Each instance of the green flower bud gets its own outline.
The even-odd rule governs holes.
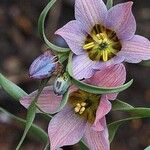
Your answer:
[[[70,78],[68,74],[68,73],[65,72],[63,75],[57,77],[54,83],[53,87],[54,93],[58,95],[62,95],[66,92],[70,85]]]

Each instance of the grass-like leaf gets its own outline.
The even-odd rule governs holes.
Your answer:
[[[106,3],[107,9],[110,9],[113,5],[113,0],[107,0],[107,5]]]
[[[38,30],[40,35],[44,40],[48,47],[57,52],[67,52],[71,50],[68,48],[63,48],[55,45],[50,42],[47,38],[45,34],[44,27],[45,29],[44,25],[46,17],[49,11],[56,2],[58,0],[51,0],[44,9],[40,15],[38,22]]]
[[[48,135],[47,134],[44,130],[33,124],[32,123],[30,130],[29,128],[29,133],[33,136],[39,139],[39,140],[44,142],[45,143],[46,143],[48,139]],[[7,114],[10,118],[17,122],[17,123],[23,127],[25,127],[27,121],[12,114],[6,110],[1,107],[0,106],[0,111]]]
[[[128,121],[135,119],[147,118],[150,117],[150,108],[145,108],[141,107],[135,108],[132,106],[124,102],[117,100],[114,102],[113,103],[113,110],[122,111],[126,112],[130,114],[131,114],[132,117],[126,118],[119,120],[113,122],[108,125],[109,132],[109,136],[110,142],[112,142],[116,133],[118,129],[122,124],[127,122]]]
[[[12,97],[16,100],[18,101],[20,98],[27,95],[28,94],[24,91],[18,86],[6,78],[0,73],[0,86]]]

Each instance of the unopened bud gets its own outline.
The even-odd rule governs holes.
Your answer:
[[[66,92],[70,85],[70,78],[68,74],[66,73],[64,73],[64,74],[56,78],[56,79],[53,86],[54,93],[58,95],[62,95]]]
[[[30,77],[36,79],[42,79],[50,77],[55,70],[57,66],[58,62],[58,60],[57,56],[54,56],[51,51],[46,51],[45,53],[41,55],[33,61],[33,62],[30,67],[29,72]]]

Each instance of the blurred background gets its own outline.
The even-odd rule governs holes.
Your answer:
[[[48,2],[47,0],[0,0],[0,72],[24,89],[26,92],[30,93],[38,87],[38,83],[28,78],[28,69],[33,60],[43,51],[47,48],[44,43],[40,38],[37,31],[37,24],[38,18],[41,12]],[[130,104],[135,106],[139,106],[150,107],[150,67],[146,66],[142,64],[125,64],[127,69],[128,76],[128,80],[132,78],[134,79],[133,85],[127,90],[121,93],[118,98]],[[134,120],[127,123],[122,126],[119,130],[114,140],[111,145],[111,150],[142,150],[150,144],[150,119],[145,119],[143,120]],[[66,23],[70,20],[74,18],[74,0],[63,0],[58,2],[49,14],[47,18],[46,25],[46,32],[48,39],[62,46],[67,46],[62,38],[53,35],[54,31]],[[12,120],[5,114],[0,112],[0,150],[14,150],[16,145],[19,141],[23,133],[23,129],[16,122]],[[150,0],[134,0],[133,12],[136,18],[137,24],[137,33],[146,37],[150,39]],[[4,91],[0,89],[0,106],[6,109],[10,112],[25,119],[26,114],[26,110],[18,103],[13,101]],[[28,135],[25,141],[20,150],[42,150],[44,146],[42,142]],[[107,118],[108,123],[114,120],[128,116],[127,114],[118,112],[113,112],[108,115]],[[46,131],[48,122],[41,115],[37,115],[35,123],[41,127]],[[67,147],[63,149],[79,149],[78,145],[72,147]],[[128,0],[114,0],[115,3],[124,2]]]

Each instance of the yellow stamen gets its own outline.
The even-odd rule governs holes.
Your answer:
[[[102,54],[103,52],[103,61],[107,61],[108,59],[108,54],[107,50],[103,50]]]
[[[91,43],[86,44],[83,46],[83,50],[84,48],[85,50],[93,48],[95,44],[93,43],[95,42],[91,42]]]
[[[80,110],[79,114],[81,115],[81,113],[82,115],[85,110],[85,107],[82,107]]]
[[[77,105],[77,107],[81,108],[81,106],[78,102]]]
[[[77,114],[80,110],[80,108],[79,107],[75,107],[74,110]]]
[[[81,106],[85,107],[87,105],[85,104],[87,103],[83,102],[82,101]]]

